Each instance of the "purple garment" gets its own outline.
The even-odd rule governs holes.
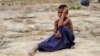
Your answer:
[[[75,38],[73,33],[70,29],[69,30],[67,26],[63,26],[57,30],[60,31],[60,32],[62,36],[59,40],[54,34],[52,35],[47,39],[39,43],[39,49],[42,49],[42,51],[54,51],[63,49],[68,48],[69,48],[75,44],[74,41]]]

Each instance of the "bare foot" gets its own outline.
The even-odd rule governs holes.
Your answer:
[[[36,52],[37,49],[32,49],[28,54],[28,56],[33,56]]]
[[[34,46],[30,52],[29,50],[28,56],[33,56],[35,54],[38,47],[39,46],[35,46],[35,48]]]
[[[33,56],[33,54],[32,53],[28,53],[28,56]]]
[[[31,51],[33,52],[29,52],[28,55],[28,56],[32,56],[37,52],[35,51]]]

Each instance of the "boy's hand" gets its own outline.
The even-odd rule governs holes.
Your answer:
[[[66,6],[63,11],[63,13],[65,13],[69,10],[68,9]]]
[[[61,38],[62,37],[59,31],[56,31],[58,32],[54,35],[58,38]]]

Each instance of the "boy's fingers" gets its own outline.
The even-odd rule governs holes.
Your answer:
[[[61,36],[62,35],[58,34],[58,38],[61,38]]]
[[[59,34],[55,34],[55,35],[58,39],[60,37]]]
[[[56,37],[59,37],[57,36],[59,35],[55,34]]]
[[[63,12],[66,12],[68,9],[69,8],[65,7]]]

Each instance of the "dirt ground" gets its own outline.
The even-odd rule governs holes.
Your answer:
[[[60,4],[50,4],[52,5],[44,4],[36,4],[34,5],[23,6],[15,7],[9,7],[8,10],[6,6],[6,8],[1,8],[0,11],[0,56],[28,56],[27,54],[30,49],[40,42],[47,38],[51,35],[53,34],[53,25],[54,21],[58,18],[57,16],[57,12],[54,8]],[[76,48],[72,49],[66,49],[58,51],[52,52],[39,52],[38,50],[34,56],[100,56],[100,11],[99,6],[100,4],[96,4],[98,5],[97,7],[95,3],[94,5],[90,6],[89,9],[71,10],[69,10],[69,16],[71,19],[73,23],[74,31],[76,39],[75,40],[76,45],[74,47]]]

